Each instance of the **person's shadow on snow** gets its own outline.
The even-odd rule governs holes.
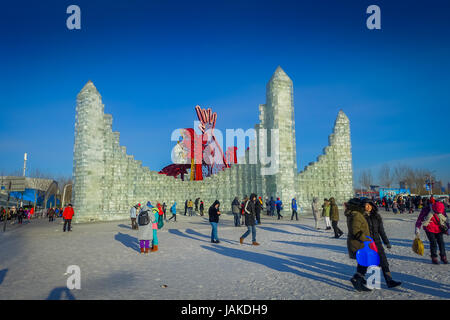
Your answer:
[[[411,248],[414,240],[412,239],[405,239],[393,238],[389,238],[391,244],[397,246],[401,246]],[[422,237],[421,239],[424,245],[424,249],[427,250],[429,250],[429,242],[426,237],[424,238]],[[445,244],[447,250],[450,250],[450,244],[448,243]]]
[[[393,272],[393,277],[397,280],[402,282],[401,287],[396,288],[395,291],[404,291],[401,289],[406,289],[417,292],[443,298],[450,298],[450,285],[416,277],[411,275]],[[283,252],[268,251],[273,253],[287,256],[300,264],[302,268],[311,271],[320,273],[322,267],[322,271],[337,278],[344,280],[347,278],[341,274],[342,270],[347,266],[340,263],[314,258],[291,254],[281,253]],[[350,268],[350,273],[354,270],[351,266]],[[324,269],[323,265],[327,265]]]
[[[211,237],[210,235],[205,235],[198,232],[192,229],[187,229],[184,231],[188,234],[194,235],[208,239],[212,238]],[[232,244],[234,243],[238,243],[239,242],[225,239],[219,237],[220,241]]]
[[[63,294],[65,294],[67,300],[76,300],[75,296],[73,295],[67,287],[59,287],[52,290],[46,300],[62,300]]]
[[[416,277],[411,275],[396,272],[392,272],[395,279],[402,282],[402,286],[395,290],[400,290],[403,288],[443,298],[450,298],[450,285]],[[276,242],[306,247],[312,247],[320,249],[331,250],[347,254],[347,248],[333,245],[310,243],[306,243],[291,241],[273,241]],[[426,263],[429,261],[424,259],[401,256],[387,252],[386,253],[388,259],[394,259],[417,262],[420,263]],[[329,263],[330,272],[333,273],[334,265],[339,263],[333,262],[329,262],[323,259],[324,263]],[[278,252],[273,252],[275,253],[292,257],[296,256]],[[310,268],[307,266],[303,266],[306,270]],[[318,261],[322,259],[314,259]],[[339,278],[338,274],[335,275]],[[296,257],[302,257],[301,255]],[[303,258],[309,258],[308,256]],[[336,273],[340,271],[336,270]],[[314,264],[311,264],[312,267]]]
[[[306,243],[294,241],[290,241],[274,240],[276,242],[293,245],[307,247],[313,247],[318,249],[331,250],[340,253],[348,254],[348,250],[345,243],[341,246],[325,244],[317,243]],[[392,253],[388,250],[384,250],[388,259],[395,259],[405,261],[424,263],[427,260],[423,258],[414,257],[402,256]]]
[[[401,287],[413,291],[438,297],[448,299],[450,298],[450,285],[448,284],[432,281],[433,280],[424,279],[411,275],[399,273],[393,273],[393,277],[397,280],[402,282]]]
[[[1,270],[0,271],[0,285],[2,284],[6,275],[8,271],[8,269],[3,269]]]
[[[327,261],[327,260],[304,256],[284,254],[290,258],[292,259],[287,259],[265,254],[237,249],[220,246],[211,247],[209,246],[200,246],[203,248],[225,256],[246,261],[260,264],[277,271],[282,272],[289,272],[296,275],[316,281],[319,281],[338,288],[348,291],[354,291],[353,287],[349,285],[345,285],[332,279],[321,276],[322,274],[326,274],[342,280],[350,280],[349,275],[351,276],[355,271],[353,266],[349,266],[344,264]],[[299,268],[320,274],[321,275],[316,275],[298,270],[297,268]],[[278,252],[273,252],[279,254],[283,254]]]
[[[297,233],[291,232],[284,230],[271,227],[259,226],[256,227],[259,229],[261,229],[266,231],[283,233],[286,234],[302,236],[313,237],[324,238],[328,239],[333,238],[335,238],[330,235],[325,235],[325,233],[321,233],[324,235],[319,235],[307,234]],[[317,229],[311,230],[306,229],[304,230],[318,232],[320,233],[320,231],[315,230]],[[288,225],[291,226],[296,226],[297,228],[304,229],[298,225]],[[334,239],[337,240],[341,240],[344,238],[340,238],[338,239]]]
[[[119,224],[118,226],[122,228],[129,229],[131,230],[132,229],[131,226],[130,226],[123,224]]]
[[[125,246],[139,252],[140,250],[139,242],[137,238],[120,232],[114,236],[115,240],[120,242]]]
[[[272,242],[276,242],[280,243],[293,245],[307,247],[311,247],[319,249],[330,250],[340,253],[344,253],[347,254],[348,250],[346,246],[342,246],[326,244],[318,243],[301,242],[297,241],[272,240],[274,241]]]
[[[269,225],[284,226],[288,226],[298,228],[305,231],[317,232],[321,232],[325,229],[319,230],[316,229],[316,228],[301,224],[297,223],[264,223]]]
[[[177,229],[170,229],[167,231],[171,234],[178,236],[184,237],[190,239],[199,241],[204,242],[208,242],[205,240],[199,239],[186,234],[182,232]]]
[[[295,233],[284,230],[271,227],[262,226],[258,226],[258,229],[274,232],[283,233],[283,234],[296,235],[300,235],[299,233]]]

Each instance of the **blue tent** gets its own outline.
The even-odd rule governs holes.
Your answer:
[[[35,195],[36,197],[36,205],[40,207],[43,207],[44,198],[45,196],[44,192],[39,192],[38,190],[32,189],[26,189],[23,193],[23,200],[27,202],[31,202],[34,203],[35,199]],[[55,195],[51,195],[47,201],[46,206],[47,207],[51,207],[55,206]],[[11,192],[11,198],[20,199],[22,199],[22,192]],[[59,206],[61,205],[60,199],[57,199],[56,205]]]

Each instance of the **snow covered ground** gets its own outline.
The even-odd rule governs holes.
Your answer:
[[[331,300],[354,299],[450,299],[450,267],[446,265],[432,265],[429,256],[429,247],[422,230],[422,238],[425,244],[425,253],[423,257],[412,252],[411,247],[414,236],[414,223],[418,213],[397,215],[382,212],[386,231],[392,245],[392,252],[386,251],[394,279],[403,282],[401,288],[387,289],[382,277],[382,289],[367,293],[360,293],[355,291],[349,280],[355,272],[355,261],[348,258],[346,244],[346,227],[345,218],[341,211],[340,227],[345,233],[340,239],[332,239],[332,231],[315,230],[312,216],[300,217],[300,221],[291,221],[287,212],[281,221],[263,215],[262,223],[257,229],[257,240],[261,245],[257,247],[251,246],[251,235],[246,239],[244,245],[240,245],[239,238],[247,228],[233,226],[232,215],[222,215],[219,227],[220,244],[211,244],[210,239],[211,230],[206,217],[177,215],[177,222],[168,222],[159,233],[159,251],[140,256],[136,230],[131,230],[129,221],[73,225],[73,232],[63,234],[61,218],[50,224],[47,220],[34,220],[30,224],[19,226],[8,226],[7,232],[0,231],[0,299],[233,299],[322,299]],[[65,284],[69,275],[65,274],[69,265],[79,265],[81,272],[81,290],[68,290]],[[445,236],[448,251],[450,238]]]

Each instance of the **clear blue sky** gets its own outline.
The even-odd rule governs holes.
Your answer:
[[[353,160],[356,181],[361,169],[371,168],[374,176],[383,163],[405,163],[415,167],[433,169],[444,182],[450,181],[449,121],[450,117],[450,25],[448,1],[368,1],[362,0],[330,1],[123,1],[19,1],[3,3],[0,15],[0,170],[11,171],[22,168],[23,153],[28,151],[30,171],[36,168],[55,175],[71,175],[72,167],[76,96],[86,82],[92,80],[102,95],[106,112],[113,115],[113,130],[121,132],[121,145],[152,170],[159,170],[170,162],[171,133],[174,128],[190,127],[196,118],[194,108],[196,104],[218,111],[218,128],[251,128],[258,120],[258,105],[265,102],[265,86],[279,64],[294,81],[294,95],[298,166],[300,170],[322,153],[340,107],[351,120]],[[366,8],[372,4],[380,5],[382,30],[369,31],[366,27]],[[73,3],[81,7],[81,30],[68,30],[66,8]]]

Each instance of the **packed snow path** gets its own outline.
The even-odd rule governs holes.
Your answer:
[[[367,293],[360,293],[355,291],[349,280],[355,272],[356,261],[348,259],[346,243],[347,226],[342,211],[339,226],[345,233],[340,239],[334,239],[332,230],[325,232],[323,220],[319,231],[314,229],[314,221],[311,216],[300,217],[299,221],[292,221],[286,212],[282,221],[264,215],[261,225],[257,226],[257,240],[261,246],[251,246],[251,234],[245,240],[244,245],[240,245],[239,238],[245,231],[246,227],[234,227],[232,215],[222,215],[219,225],[220,244],[210,243],[211,230],[207,217],[177,215],[177,222],[166,222],[164,228],[158,232],[159,242],[159,251],[145,255],[140,254],[136,231],[131,229],[129,220],[124,221],[74,225],[72,232],[62,233],[62,221],[59,217],[52,224],[43,218],[24,225],[8,225],[6,233],[0,230],[0,299],[222,299],[322,299],[331,300],[354,299],[450,299],[450,265],[432,265],[429,256],[429,244],[422,230],[421,237],[425,245],[425,256],[420,256],[412,252],[411,247],[414,236],[414,224],[417,214],[395,214],[382,212],[386,231],[392,245],[392,251],[386,250],[394,280],[404,282],[400,288],[387,289],[382,276],[382,289]],[[66,270],[69,265],[78,265],[81,271],[81,290],[68,290],[66,286],[68,276]],[[450,251],[450,237],[445,236],[446,248]]]

